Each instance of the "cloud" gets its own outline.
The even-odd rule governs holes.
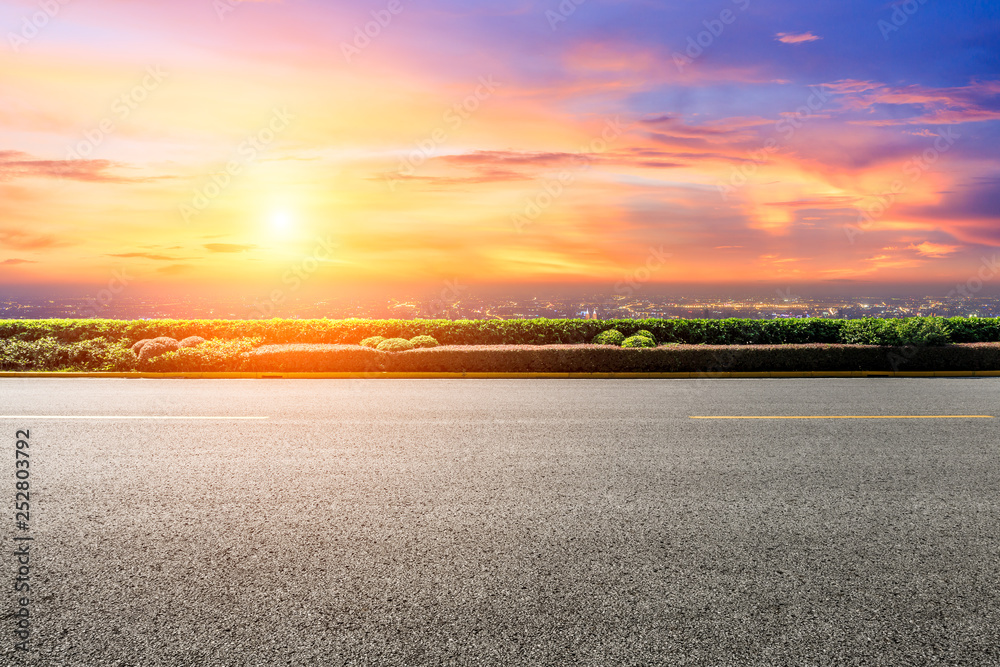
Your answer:
[[[944,193],[939,200],[931,204],[906,206],[901,207],[900,214],[915,220],[925,221],[935,227],[942,226],[957,240],[968,243],[1000,246],[1000,174],[994,173],[975,178],[970,181],[953,183],[950,191]],[[941,221],[948,221],[944,226]],[[914,242],[920,239],[909,239]]]
[[[19,229],[7,228],[0,228],[0,246],[23,250],[35,250],[70,245],[67,241],[58,239],[52,235],[32,234]]]
[[[459,177],[443,176],[401,176],[397,174],[389,174],[388,178],[393,179],[412,181],[425,181],[440,185],[476,184],[525,180],[530,179],[530,176],[517,172],[508,170],[480,169],[476,175]],[[377,180],[381,180],[388,176],[382,175]]]
[[[256,249],[258,247],[254,244],[239,244],[217,243],[212,243],[210,244],[204,244],[203,247],[210,252],[217,253],[238,253]]]
[[[110,169],[122,167],[121,163],[105,160],[46,160],[38,159],[20,151],[4,150],[0,152],[0,182],[17,178],[32,177],[64,179],[88,182],[119,183],[149,181],[149,178],[128,178],[108,173]]]
[[[559,166],[568,166],[583,159],[579,154],[564,152],[530,152],[478,150],[467,153],[437,156],[427,161],[429,165],[442,167],[451,170],[460,170],[473,172],[466,175],[447,175],[435,174],[406,176],[401,173],[381,174],[371,180],[382,180],[386,178],[402,181],[425,181],[440,185],[472,184],[517,181],[532,179],[538,171],[549,169]]]
[[[650,125],[664,130],[671,135],[689,138],[705,138],[726,136],[732,132],[728,127],[712,127],[692,125],[683,122],[680,118],[670,115],[661,115],[640,121],[644,125]]]
[[[173,261],[179,258],[162,255],[136,252],[131,252],[129,253],[114,253],[107,255],[112,257],[127,258],[142,258],[159,261]]]
[[[924,241],[919,244],[911,244],[907,249],[916,251],[921,256],[933,258],[940,258],[956,252],[962,246],[939,244]]]
[[[438,159],[445,162],[456,164],[470,164],[477,165],[482,164],[527,165],[550,166],[564,163],[574,158],[576,154],[564,152],[539,152],[535,153],[508,151],[486,151],[480,150],[464,154],[444,156]]]
[[[800,44],[820,40],[822,38],[810,32],[800,33],[789,33],[781,32],[776,35],[775,39],[780,42],[787,44]]]
[[[600,153],[580,152],[527,152],[488,150],[480,150],[461,154],[445,155],[432,158],[427,161],[429,167],[442,167],[446,169],[472,171],[466,175],[445,174],[434,174],[405,176],[401,173],[379,173],[370,180],[425,181],[440,185],[474,184],[531,180],[541,173],[559,168],[570,171],[596,164],[660,169],[683,167],[698,159],[726,159],[725,155],[714,153],[672,152],[632,147]],[[700,139],[683,139],[679,142],[705,143]],[[660,135],[652,135],[652,140],[659,142]]]
[[[965,86],[934,88],[914,84],[905,86],[891,86],[880,82],[852,80],[848,79],[825,84],[827,88],[840,95],[840,102],[845,109],[885,115],[881,118],[852,120],[847,122],[865,125],[884,126],[922,124],[952,124],[1000,119],[1000,81],[977,81]]]
[[[28,260],[16,258],[11,258],[0,262],[0,265],[15,265],[31,263],[39,263],[32,260]]]

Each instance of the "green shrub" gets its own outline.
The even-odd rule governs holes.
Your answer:
[[[636,335],[625,339],[620,347],[627,348],[654,348],[657,346],[655,341],[650,337],[642,335]]]
[[[364,339],[360,341],[360,345],[364,347],[377,348],[379,344],[386,340],[383,336],[373,336]]]
[[[137,360],[127,341],[111,341],[102,337],[70,343],[63,343],[51,336],[35,340],[20,340],[0,339],[0,371],[67,371],[90,372],[126,372],[134,370]]]
[[[414,344],[404,338],[390,338],[379,343],[376,349],[380,351],[395,352],[404,351],[414,349]]]
[[[866,318],[857,320],[848,320],[841,329],[841,341],[848,344],[879,345],[892,333],[888,321],[875,318]]]
[[[427,348],[438,347],[439,345],[438,341],[433,337],[425,335],[420,335],[410,339],[410,343],[412,343],[414,348]]]
[[[926,346],[943,346],[951,343],[951,330],[943,317],[928,317],[926,318],[913,318],[905,321],[900,326],[901,345]]]
[[[951,330],[946,319],[938,317],[890,319],[867,318],[845,321],[841,331],[842,343],[887,346],[943,346],[951,343]]]
[[[592,340],[593,344],[602,345],[609,345],[620,346],[625,339],[625,336],[619,331],[615,329],[610,329],[599,334]]]
[[[969,318],[955,317],[944,321],[951,331],[951,339],[953,343],[966,343],[1000,341],[1000,318]]]
[[[656,339],[654,335],[649,331],[645,329],[640,329],[633,335],[640,336],[644,336],[648,338],[654,342],[655,345]]]

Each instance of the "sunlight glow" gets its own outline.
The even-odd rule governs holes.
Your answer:
[[[270,223],[271,231],[281,235],[288,235],[294,230],[294,221],[292,216],[287,210],[278,210],[271,213]]]

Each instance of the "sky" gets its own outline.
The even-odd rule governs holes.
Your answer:
[[[121,0],[3,0],[0,17],[0,289],[202,290],[263,299],[272,294],[346,294],[366,289],[399,291],[458,283],[513,290],[535,285],[578,285],[613,292],[626,283],[651,289],[723,286],[874,293],[928,285],[942,293],[977,280],[984,293],[1000,275],[1000,3],[994,1],[588,0],[352,0],[178,0],[140,3]]]

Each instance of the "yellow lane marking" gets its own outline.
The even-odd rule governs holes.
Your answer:
[[[805,419],[993,419],[993,415],[816,415],[812,416],[690,416],[691,419],[722,420],[753,420],[782,419],[786,420]]]

